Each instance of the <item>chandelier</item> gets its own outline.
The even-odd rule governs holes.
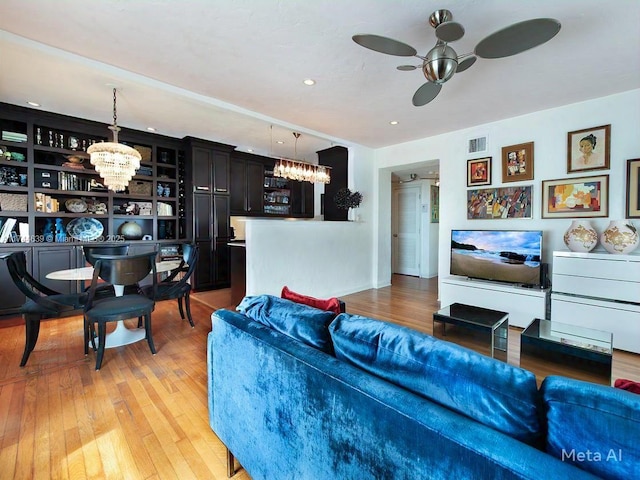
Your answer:
[[[113,142],[102,142],[91,145],[86,151],[90,156],[90,163],[95,166],[95,170],[99,173],[103,180],[104,185],[109,189],[116,192],[124,190],[140,166],[141,155],[138,151],[128,146],[118,143],[118,133],[121,129],[117,125],[116,100],[116,90],[114,87],[113,92],[113,125],[108,127],[113,133]]]
[[[330,175],[331,167],[322,166],[287,158],[280,158],[276,163],[272,174],[276,177],[300,181],[307,181],[311,183],[322,183],[326,184],[330,183]],[[301,134],[297,132],[293,132],[295,139],[294,152],[294,156],[297,156],[297,141]]]

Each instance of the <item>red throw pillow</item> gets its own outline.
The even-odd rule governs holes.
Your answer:
[[[640,382],[635,382],[631,380],[625,379],[617,379],[614,384],[614,387],[629,391],[633,393],[640,394]]]
[[[300,294],[292,291],[286,286],[284,286],[281,293],[281,298],[289,300],[298,303],[303,304],[323,310],[332,312],[336,314],[341,313],[340,308],[340,301],[335,297],[327,299],[318,299],[313,297]]]

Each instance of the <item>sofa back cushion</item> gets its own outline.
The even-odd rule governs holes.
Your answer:
[[[322,310],[269,295],[262,295],[258,296],[246,296],[237,307],[237,310],[253,320],[325,352],[333,353],[332,342],[327,328],[336,315],[332,312]]]
[[[481,423],[527,443],[538,443],[540,436],[537,399],[538,394],[535,376],[529,372],[433,337],[404,327],[356,315],[342,314],[337,316],[329,328],[333,342],[336,357],[349,362],[369,372],[465,415]]]
[[[635,394],[611,387],[557,376],[549,376],[542,382],[541,389],[547,426],[547,452],[563,460],[577,465],[581,468],[604,478],[637,478],[640,471],[640,396]]]

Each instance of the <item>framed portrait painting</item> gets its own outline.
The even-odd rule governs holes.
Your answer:
[[[640,159],[632,159],[627,161],[627,173],[626,196],[626,218],[640,218]]]
[[[491,163],[492,157],[484,157],[486,158],[473,159],[467,161],[467,186],[469,186],[491,185]]]
[[[542,218],[571,218],[608,217],[608,193],[609,175],[594,176],[542,181]]]
[[[568,133],[567,148],[567,173],[606,169],[610,169],[610,143],[611,125],[604,125],[602,126],[589,128]]]
[[[527,180],[533,180],[534,176],[534,142],[529,142],[516,145],[508,146],[502,148],[502,181],[503,183]]]

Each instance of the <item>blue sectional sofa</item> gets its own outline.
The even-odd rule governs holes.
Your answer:
[[[559,377],[547,377],[538,391],[534,374],[431,336],[378,320],[347,314],[334,314],[266,295],[245,298],[236,312],[221,309],[212,314],[212,330],[208,338],[208,384],[210,425],[218,437],[254,480],[295,479],[529,479],[637,478],[640,467],[640,396],[625,391]]]

